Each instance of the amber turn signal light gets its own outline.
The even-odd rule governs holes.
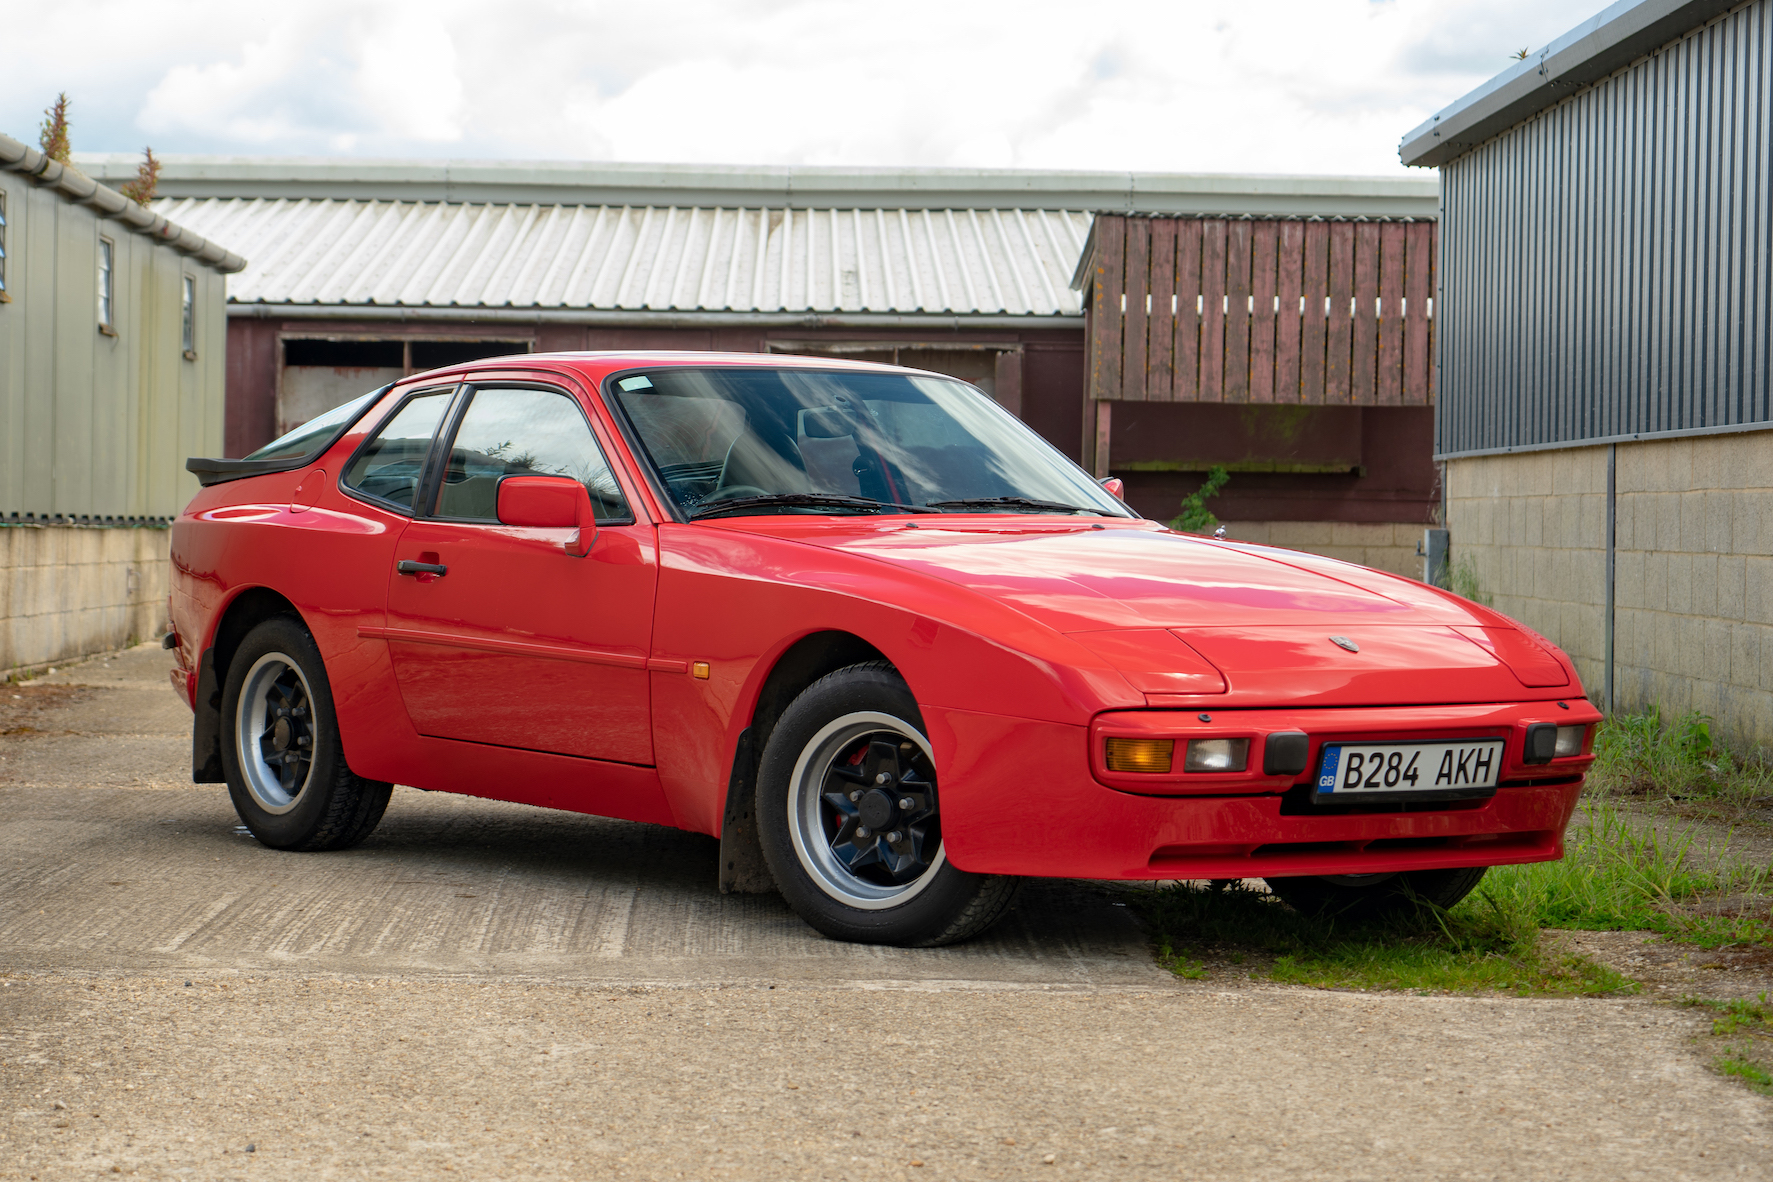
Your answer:
[[[1110,771],[1165,774],[1171,771],[1175,742],[1171,739],[1150,739],[1111,737],[1106,740],[1106,764]]]

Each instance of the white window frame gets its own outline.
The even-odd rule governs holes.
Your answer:
[[[184,273],[181,277],[181,341],[185,360],[196,360],[196,310],[197,286],[195,276]]]
[[[7,222],[6,213],[7,208],[6,195],[5,191],[0,191],[0,302],[8,301],[6,281],[7,262],[6,241]]]
[[[99,330],[109,335],[115,335],[115,293],[114,286],[115,264],[115,246],[112,239],[100,235],[98,253],[98,276],[97,309]]]

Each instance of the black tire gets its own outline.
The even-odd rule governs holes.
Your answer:
[[[222,696],[222,763],[230,795],[241,820],[261,843],[276,849],[311,851],[340,850],[359,844],[376,828],[390,799],[392,784],[362,778],[351,771],[341,745],[330,687],[320,652],[300,620],[281,615],[260,623],[243,639],[228,668]],[[242,743],[256,745],[257,751],[242,749]]]
[[[1429,870],[1367,876],[1271,878],[1265,880],[1271,891],[1294,909],[1306,915],[1339,918],[1359,922],[1376,922],[1414,914],[1430,908],[1449,909],[1470,894],[1486,874],[1487,866]]]
[[[938,788],[923,721],[911,692],[889,663],[878,661],[848,666],[825,676],[801,693],[781,716],[765,744],[757,784],[756,814],[763,853],[783,897],[808,924],[830,938],[862,943],[931,947],[963,941],[987,929],[1008,911],[1021,881],[1014,877],[967,873],[948,863],[941,848]],[[878,832],[868,829],[868,817],[889,816]]]

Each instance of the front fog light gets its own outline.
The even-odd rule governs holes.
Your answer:
[[[1555,744],[1555,757],[1575,756],[1581,754],[1587,729],[1586,725],[1558,726]]]
[[[1147,739],[1111,737],[1106,740],[1105,757],[1107,767],[1110,771],[1167,774],[1172,770],[1174,739]]]
[[[1189,740],[1185,760],[1185,772],[1240,772],[1246,768],[1250,740],[1246,738],[1222,739]]]

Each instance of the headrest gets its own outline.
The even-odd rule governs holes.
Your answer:
[[[799,431],[803,438],[841,438],[855,435],[855,426],[851,416],[839,408],[820,408],[801,411],[799,417]]]

